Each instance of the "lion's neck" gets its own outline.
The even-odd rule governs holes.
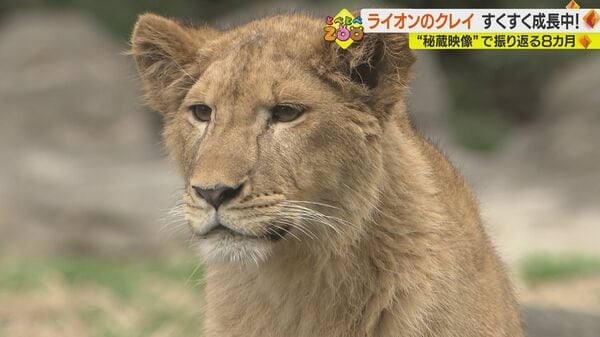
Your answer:
[[[207,301],[206,314],[231,323],[221,322],[221,326],[238,326],[244,329],[230,328],[225,331],[215,331],[214,336],[353,336],[346,331],[339,331],[339,327],[357,328],[362,324],[361,317],[375,291],[380,290],[375,271],[368,266],[368,254],[362,253],[349,257],[320,257],[312,256],[301,259],[274,259],[256,268],[244,270],[225,266],[208,268],[206,281]],[[246,331],[247,327],[253,327],[256,331]]]
[[[208,336],[362,336],[375,334],[378,323],[387,307],[394,301],[404,300],[411,301],[406,294],[416,295],[428,291],[426,270],[436,270],[426,265],[434,263],[426,250],[431,241],[431,228],[422,226],[424,222],[438,223],[442,221],[433,200],[435,193],[431,182],[426,181],[428,169],[423,159],[408,146],[398,152],[398,143],[386,143],[384,139],[384,149],[393,150],[395,155],[388,158],[404,158],[403,162],[393,159],[385,164],[397,167],[388,171],[384,180],[380,209],[365,226],[367,230],[356,244],[351,245],[345,255],[326,253],[315,255],[284,257],[275,258],[260,266],[250,269],[231,266],[214,266],[207,269],[206,288],[208,322],[219,322],[217,326],[207,326]],[[415,308],[414,317],[419,315]]]

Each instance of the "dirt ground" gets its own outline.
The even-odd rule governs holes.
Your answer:
[[[600,276],[591,276],[568,280],[547,282],[536,285],[525,285],[521,283],[517,287],[519,299],[522,303],[539,306],[581,311],[600,314]]]

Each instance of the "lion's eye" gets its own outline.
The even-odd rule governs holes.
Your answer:
[[[281,104],[275,106],[272,110],[272,117],[274,122],[290,122],[298,118],[304,113],[306,109],[302,106],[292,105]]]
[[[189,110],[197,121],[207,122],[211,120],[212,109],[207,105],[205,104],[196,104],[189,107]]]

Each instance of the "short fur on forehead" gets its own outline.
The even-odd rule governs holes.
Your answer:
[[[372,109],[383,114],[403,99],[403,92],[409,81],[409,70],[415,59],[404,34],[366,34],[362,41],[355,43],[345,50],[340,48],[337,44],[324,41],[321,21],[303,14],[290,14],[272,18],[268,18],[232,29],[237,36],[263,37],[273,34],[292,34],[296,31],[289,26],[301,25],[303,30],[293,41],[287,43],[282,39],[281,48],[289,48],[288,54],[306,53],[306,62],[322,76],[338,86],[345,97],[358,98]],[[150,107],[163,113],[174,112],[211,58],[201,52],[202,48],[213,40],[228,33],[219,31],[208,27],[189,27],[172,20],[151,14],[144,14],[139,17],[132,34],[130,54],[134,57],[142,82],[146,101]],[[219,46],[225,50],[241,46],[231,45],[227,46],[227,39],[221,38]],[[288,24],[283,27],[279,24],[283,18]],[[258,26],[263,27],[260,34],[255,34]],[[273,31],[267,28],[273,26]]]

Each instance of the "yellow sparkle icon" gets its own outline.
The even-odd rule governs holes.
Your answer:
[[[591,9],[584,15],[583,19],[586,24],[591,28],[594,28],[596,24],[600,19],[600,16],[595,10]]]
[[[583,35],[579,40],[579,41],[585,49],[587,49],[589,45],[590,45],[592,41],[590,37],[586,34],[587,35]]]
[[[580,7],[578,3],[576,1],[572,0],[566,5],[566,9],[579,9]]]

